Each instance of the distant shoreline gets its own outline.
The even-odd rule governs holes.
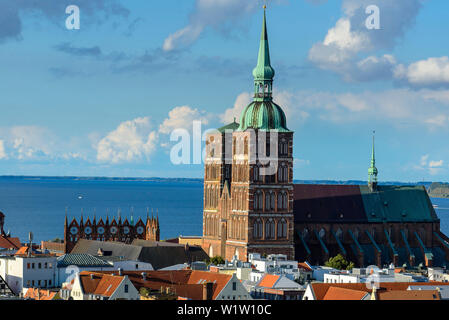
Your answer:
[[[161,177],[113,177],[101,176],[97,177],[93,176],[37,176],[15,175],[0,175],[0,180],[73,180],[78,181],[82,180],[89,181],[130,181],[153,182],[203,182],[203,178],[187,178],[179,177],[175,178]],[[294,180],[293,183],[298,184],[334,184],[341,185],[343,184],[348,185],[364,185],[368,182],[361,180],[320,180],[311,179],[307,180]],[[421,185],[428,186],[433,183],[429,181],[413,182],[388,181],[379,182],[379,185]]]

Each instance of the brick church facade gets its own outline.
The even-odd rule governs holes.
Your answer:
[[[382,266],[386,264],[403,265],[449,266],[449,238],[440,231],[440,222],[424,186],[378,186],[374,152],[374,137],[367,185],[305,185],[293,184],[293,132],[288,129],[284,112],[272,99],[272,88],[275,70],[271,67],[266,23],[265,11],[257,67],[253,70],[254,82],[254,100],[242,112],[239,125],[236,121],[207,135],[204,184],[203,249],[211,256],[220,256],[229,260],[235,256],[246,262],[249,253],[274,254],[285,254],[291,259],[322,265],[330,257],[341,254],[359,266],[375,265]]]
[[[294,255],[293,184],[293,132],[287,128],[285,115],[281,108],[272,101],[272,89],[274,70],[271,66],[265,13],[260,44],[258,63],[253,72],[254,78],[254,100],[242,113],[239,125],[235,122],[221,128],[207,136],[206,143],[205,176],[204,181],[203,248],[210,256],[220,255],[228,260],[235,256],[246,261],[247,254],[252,252],[285,254],[292,259]]]
[[[133,240],[138,239],[156,241],[160,241],[160,229],[158,217],[147,217],[145,224],[140,217],[136,223],[132,222],[132,218],[130,222],[126,217],[123,221],[120,216],[117,220],[113,217],[111,221],[107,216],[105,221],[101,218],[97,221],[95,216],[92,221],[88,217],[85,221],[82,216],[78,222],[74,217],[70,223],[69,223],[66,215],[64,227],[64,253],[70,253],[80,238],[81,239],[104,241],[113,241],[131,244]]]

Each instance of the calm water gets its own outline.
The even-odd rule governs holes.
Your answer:
[[[20,237],[25,242],[29,231],[33,231],[35,241],[52,239],[57,237],[62,238],[65,212],[67,206],[69,219],[75,216],[79,219],[82,209],[84,217],[93,216],[95,210],[97,219],[101,217],[105,218],[109,211],[109,217],[117,216],[117,212],[120,207],[122,218],[130,216],[132,206],[135,222],[139,217],[146,218],[146,207],[159,209],[159,215],[162,239],[171,238],[180,235],[202,235],[202,205],[203,191],[202,182],[188,181],[123,181],[99,180],[8,178],[0,178],[0,210],[6,214],[6,224],[5,229],[11,231],[11,235]],[[432,198],[432,202],[437,205],[436,211],[441,220],[441,229],[444,233],[449,235],[449,199],[442,199]]]
[[[56,179],[0,178],[0,209],[6,216],[5,231],[10,230],[12,236],[18,236],[23,241],[27,240],[29,231],[33,232],[35,241],[45,240],[63,237],[64,227],[65,208],[68,207],[68,214],[69,220],[73,217],[79,218],[83,209],[84,219],[88,216],[93,217],[95,209],[97,219],[101,217],[105,218],[109,209],[109,217],[117,216],[117,212],[120,207],[122,219],[130,216],[132,207],[135,222],[139,217],[146,218],[146,207],[154,208],[154,214],[158,208],[161,231],[161,239],[171,238],[180,235],[202,235],[202,208],[203,188],[201,182],[147,181],[76,180],[72,179]]]

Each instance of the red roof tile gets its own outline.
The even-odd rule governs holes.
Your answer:
[[[315,296],[316,300],[323,300],[323,299],[327,292],[331,287],[343,288],[355,290],[364,291],[370,293],[372,292],[372,289],[368,288],[365,283],[310,283]],[[377,293],[388,291],[405,291],[411,285],[423,286],[430,285],[448,285],[444,282],[383,282],[378,284],[380,288],[377,289]]]
[[[265,274],[262,278],[258,284],[259,287],[272,288],[278,280],[281,277],[277,275]]]
[[[343,288],[335,287],[330,287],[327,291],[323,298],[323,300],[362,300],[362,298],[368,294],[366,291],[356,290]]]
[[[0,236],[0,248],[9,249],[19,249],[21,245],[19,238],[15,237],[8,237],[1,235]]]
[[[303,262],[298,262],[298,267],[299,269],[303,269],[307,271],[312,271],[312,270],[307,263]]]
[[[57,296],[58,292],[47,290],[40,289],[36,288],[29,288],[26,292],[24,298],[26,298],[34,300],[53,300],[57,298]]]

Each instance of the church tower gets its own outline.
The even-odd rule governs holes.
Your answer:
[[[377,179],[378,171],[375,165],[375,140],[374,133],[373,131],[373,135],[372,152],[370,166],[368,170],[368,185],[371,192],[373,192],[377,191],[377,184],[378,180]]]
[[[273,102],[272,91],[275,72],[271,65],[265,9],[262,28],[257,65],[253,71],[254,81],[254,99],[243,111],[240,117],[240,124],[232,123],[207,136],[205,170],[203,230],[203,247],[210,257],[219,255],[228,260],[235,256],[241,260],[247,260],[249,253],[272,254],[285,254],[292,259],[294,255],[293,228],[293,132],[287,128],[285,115],[281,107]]]

